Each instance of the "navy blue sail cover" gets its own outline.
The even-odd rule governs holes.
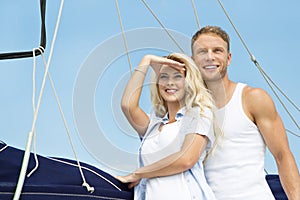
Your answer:
[[[86,180],[95,190],[92,194],[88,192],[85,187],[82,187],[82,179],[78,167],[70,164],[76,164],[75,160],[70,160],[62,158],[57,158],[58,160],[66,162],[67,164],[53,160],[49,158],[38,155],[39,167],[30,177],[25,179],[25,183],[21,195],[21,200],[87,200],[102,199],[109,200],[129,200],[133,199],[133,190],[129,189],[126,184],[121,183],[111,175],[97,168],[87,164],[81,163]],[[0,153],[0,200],[11,200],[13,197],[22,163],[24,151],[10,146],[0,143],[0,150],[3,149]],[[266,179],[276,200],[288,200],[288,199],[282,188],[278,175],[267,175]],[[31,155],[28,167],[29,170],[34,168],[35,164],[33,155]]]
[[[128,189],[127,185],[120,182],[111,175],[97,168],[81,162],[82,169],[87,183],[96,189],[93,193],[89,193],[86,188],[82,186],[83,181],[82,180],[78,167],[70,164],[76,164],[75,160],[56,158],[69,164],[58,162],[49,158],[38,155],[39,167],[31,176],[25,179],[25,181],[20,199],[23,200],[80,200],[107,199],[120,200],[129,200],[133,199],[133,189]],[[13,197],[22,163],[24,151],[13,147],[8,146],[0,152],[0,200],[11,200]],[[31,154],[28,166],[28,172],[35,167],[34,156]],[[0,143],[0,149],[4,148],[6,145]]]
[[[276,200],[288,200],[288,199],[284,191],[280,182],[279,175],[275,174],[268,174],[270,175],[266,175],[266,179]]]

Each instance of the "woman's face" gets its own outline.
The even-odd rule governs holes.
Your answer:
[[[181,103],[185,95],[185,77],[184,73],[174,69],[175,68],[170,67],[166,65],[163,65],[158,76],[158,79],[159,91],[163,99],[168,103],[177,102]]]

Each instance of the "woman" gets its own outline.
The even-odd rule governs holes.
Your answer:
[[[131,126],[136,130],[142,140],[139,152],[139,168],[134,172],[126,176],[121,176],[115,177],[125,183],[130,183],[129,187],[135,187],[135,199],[144,200],[179,199],[177,200],[194,199],[211,200],[215,199],[214,195],[208,185],[203,172],[203,166],[202,162],[211,150],[215,140],[213,128],[213,105],[211,97],[204,84],[199,71],[191,58],[183,54],[174,53],[166,57],[161,57],[153,55],[147,55],[142,58],[139,65],[135,70],[125,89],[122,100],[122,109]],[[151,98],[154,109],[154,113],[149,116],[138,106],[143,84],[150,65],[154,71],[154,84],[150,84],[151,94]]]

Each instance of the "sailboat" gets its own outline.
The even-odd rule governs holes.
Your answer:
[[[91,165],[80,162],[78,159],[72,160],[64,158],[50,157],[46,157],[30,152],[32,147],[32,140],[34,137],[40,107],[41,99],[39,97],[37,103],[33,103],[34,113],[32,127],[29,133],[26,149],[24,150],[12,147],[4,143],[0,144],[0,160],[1,172],[0,199],[35,199],[133,199],[132,190],[128,189],[126,185],[119,182],[110,174]],[[122,33],[100,44],[95,50],[103,52],[110,47],[119,54],[127,55],[129,63],[131,62],[129,52],[134,51],[139,48],[145,48],[149,46],[156,48],[160,48],[162,44],[153,44],[157,38],[150,38],[149,44],[137,36],[142,36],[146,32],[152,37],[154,35],[168,39],[174,42],[169,46],[164,46],[165,49],[170,48],[175,48],[179,51],[187,51],[180,46],[186,46],[187,41],[185,37],[177,32],[168,29],[145,1],[141,1],[145,7],[158,23],[161,27],[159,30],[154,28],[139,30],[129,31],[125,33],[118,2],[116,1],[116,6]],[[48,78],[52,82],[48,72],[49,68],[55,39],[52,40],[52,44],[48,52],[46,46],[46,21],[45,17],[46,7],[46,0],[40,0],[41,22],[41,41],[40,46],[31,51],[0,54],[0,59],[15,59],[31,57],[35,59],[45,53],[48,53],[48,61],[45,62],[45,70],[44,77],[39,96],[43,96],[43,86]],[[276,199],[287,199],[281,186],[277,175],[267,175],[266,177]],[[78,76],[75,86],[74,95],[82,96],[81,84],[80,80],[86,80],[83,71],[86,69],[90,70],[89,59],[87,59]],[[80,99],[81,102],[77,102],[75,97],[74,108],[81,111],[80,104],[87,99]],[[61,1],[60,10],[56,28],[58,28],[60,16],[62,13],[63,1]],[[75,114],[75,120],[80,120],[81,118]],[[259,63],[251,56],[254,63],[259,65]],[[96,81],[92,75],[89,81]],[[53,38],[55,38],[58,32],[54,31]],[[119,53],[117,47],[123,47]],[[95,71],[98,73],[102,74],[104,71]],[[83,111],[91,108],[83,107]],[[81,125],[77,128],[81,133]],[[107,60],[107,63],[103,62],[108,65],[111,60]],[[115,40],[118,45],[113,46]],[[134,39],[136,44],[131,44]],[[82,127],[85,131],[88,127]],[[103,57],[111,56],[104,54]],[[196,20],[199,27],[200,25],[197,19]],[[164,31],[164,36],[161,35]]]

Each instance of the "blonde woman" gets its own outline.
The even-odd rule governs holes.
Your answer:
[[[203,170],[203,161],[207,155],[214,143],[215,138],[213,128],[213,106],[212,99],[203,82],[200,72],[191,58],[183,54],[174,53],[166,57],[162,57],[153,55],[146,55],[142,58],[138,67],[136,68],[127,85],[122,98],[122,109],[131,126],[136,130],[142,140],[139,152],[139,168],[132,173],[126,176],[117,176],[117,178],[124,183],[130,183],[128,187],[135,187],[135,199],[142,200],[160,200],[164,199],[181,200],[193,199],[210,200],[216,199],[206,181]],[[151,93],[151,98],[154,110],[153,114],[147,115],[139,105],[139,102],[145,77],[151,65],[154,72],[154,82],[150,85]]]

